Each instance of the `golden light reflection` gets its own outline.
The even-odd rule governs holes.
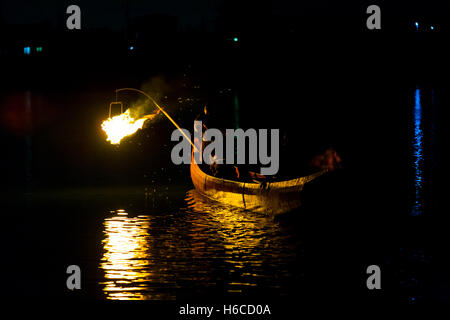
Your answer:
[[[218,234],[224,241],[225,248],[231,251],[239,252],[252,249],[258,246],[262,238],[259,233],[262,231],[267,223],[273,224],[273,218],[270,216],[266,216],[231,206],[227,206],[212,200],[208,199],[194,190],[190,190],[187,195],[188,207],[195,212],[205,215],[214,221],[215,228]]]
[[[271,216],[267,216],[248,211],[231,206],[224,205],[206,198],[194,190],[188,192],[186,200],[189,208],[196,214],[192,216],[192,224],[199,226],[193,233],[194,237],[203,237],[205,233],[219,238],[222,245],[225,250],[224,261],[230,264],[233,270],[239,270],[240,277],[229,282],[229,287],[228,292],[241,292],[243,287],[257,287],[256,282],[261,275],[254,271],[262,267],[264,258],[262,250],[267,244],[267,239],[266,234],[277,231],[277,224]],[[207,226],[210,230],[200,230]],[[244,270],[254,270],[249,273]]]
[[[121,210],[112,211],[104,221],[104,238],[102,242],[104,252],[99,266],[104,272],[103,291],[107,299],[122,300],[172,300],[184,295],[190,290],[197,291],[222,289],[232,294],[256,289],[269,278],[265,269],[266,263],[274,264],[273,258],[279,254],[283,247],[277,240],[280,234],[280,226],[272,217],[244,210],[231,206],[227,206],[209,199],[192,190],[186,195],[187,206],[174,213],[133,216],[129,211]]]
[[[146,292],[152,274],[149,267],[150,261],[149,239],[150,217],[146,216],[131,217],[127,217],[125,210],[118,210],[116,215],[105,219],[104,223],[105,231],[104,229],[105,237],[102,242],[103,243],[104,251],[100,266],[104,270],[106,281],[102,283],[104,286],[103,290],[107,299],[120,300],[141,300],[149,298]]]

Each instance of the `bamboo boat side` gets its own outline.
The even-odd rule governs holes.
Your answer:
[[[209,175],[202,171],[193,158],[190,167],[191,178],[195,188],[199,192],[210,199],[234,206],[253,211],[262,212],[269,214],[278,214],[293,210],[301,205],[300,198],[300,194],[305,184],[315,179],[324,174],[326,170],[321,171],[304,177],[283,181],[255,183],[249,182],[234,181],[220,178]]]

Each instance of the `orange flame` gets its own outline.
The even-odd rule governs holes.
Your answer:
[[[139,119],[135,119],[130,116],[130,109],[127,109],[125,112],[117,116],[115,116],[104,121],[101,125],[107,136],[106,140],[111,142],[111,144],[119,144],[121,140],[125,137],[133,134],[143,127],[144,122],[149,119],[153,119],[159,112],[151,115],[147,115]]]

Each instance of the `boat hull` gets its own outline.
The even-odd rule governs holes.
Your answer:
[[[327,171],[322,171],[308,176],[290,180],[276,182],[254,183],[242,182],[223,179],[208,175],[195,163],[193,158],[190,166],[191,178],[195,188],[198,192],[211,199],[230,205],[248,210],[270,214],[278,214],[290,211],[301,206],[300,194],[305,184],[311,181]]]

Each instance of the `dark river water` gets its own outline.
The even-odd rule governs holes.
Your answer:
[[[248,295],[262,288],[273,295],[287,295],[292,287],[291,283],[302,270],[295,267],[295,261],[302,258],[301,254],[297,257],[296,244],[291,233],[271,217],[244,211],[212,202],[192,190],[187,193],[185,206],[175,209],[170,209],[126,210],[120,209],[106,213],[104,217],[102,235],[103,254],[98,266],[104,274],[103,279],[98,279],[106,299],[172,299],[189,294],[195,295],[199,292],[222,291],[224,295],[243,294]]]
[[[250,212],[220,204],[207,199],[188,186],[172,185],[158,185],[162,190],[157,193],[149,192],[142,188],[71,190],[40,192],[20,199],[30,205],[14,218],[8,217],[4,220],[15,228],[5,233],[5,238],[14,239],[7,252],[15,258],[9,267],[10,276],[9,281],[14,294],[36,297],[56,297],[67,294],[59,281],[64,280],[64,272],[55,277],[56,272],[71,264],[79,265],[83,273],[82,290],[82,299],[141,300],[170,300],[209,296],[213,298],[268,295],[273,297],[288,296],[303,280],[303,246],[297,228],[269,216]],[[19,274],[24,268],[23,263],[34,258],[41,262],[35,266],[42,272],[41,277],[32,281],[35,289],[31,292],[24,288]],[[45,217],[32,216],[33,212],[45,213]],[[25,258],[22,250],[30,251]]]
[[[4,177],[14,185],[3,192],[3,238],[8,263],[3,264],[9,295],[79,299],[144,300],[186,300],[198,297],[217,299],[232,298],[278,298],[317,297],[321,299],[345,299],[347,293],[351,297],[367,297],[365,287],[365,268],[374,262],[387,270],[385,298],[408,302],[424,299],[440,299],[448,296],[440,288],[450,277],[432,263],[440,258],[433,245],[437,242],[444,248],[445,243],[416,235],[432,234],[432,227],[416,233],[421,223],[435,213],[436,145],[437,126],[436,113],[442,103],[435,89],[417,87],[407,90],[404,109],[393,114],[409,122],[400,122],[397,134],[383,132],[380,113],[369,121],[370,139],[361,150],[354,150],[354,130],[342,135],[351,140],[340,144],[347,157],[347,167],[304,192],[304,207],[280,217],[253,213],[210,201],[192,190],[188,167],[165,168],[170,151],[164,129],[157,133],[146,132],[156,147],[149,152],[145,140],[132,140],[119,149],[104,143],[98,124],[104,117],[104,110],[93,109],[96,103],[104,99],[103,94],[74,96],[73,105],[89,100],[92,107],[73,113],[51,109],[68,98],[62,95],[47,96],[29,92],[13,94],[2,101],[5,106],[11,101],[21,101],[25,118],[44,124],[37,134],[28,134],[22,122],[14,122],[14,110],[8,115],[10,131],[4,133],[6,146],[19,153],[20,157],[5,155],[11,169]],[[372,154],[368,144],[378,139],[386,154],[398,147],[397,141],[403,141],[405,147],[388,165],[371,157],[365,162],[358,158]],[[82,290],[71,292],[65,287],[66,267],[73,264],[80,266],[82,273]],[[44,123],[62,115],[74,120],[47,128]],[[380,165],[362,176],[361,169],[376,162]],[[379,178],[381,172],[391,174],[389,185]],[[38,274],[30,279],[21,276],[31,268]],[[88,112],[90,116],[79,129],[76,120],[87,119]],[[159,157],[146,157],[156,150],[160,150]],[[436,278],[429,276],[434,269],[441,273]],[[43,118],[40,109],[44,109],[50,114]],[[22,185],[14,186],[18,174]],[[10,134],[11,130],[20,132],[20,136]],[[391,167],[402,162],[402,168]],[[149,160],[150,170],[145,165]]]

